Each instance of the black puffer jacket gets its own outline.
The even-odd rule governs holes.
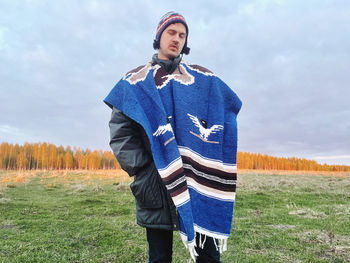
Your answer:
[[[144,227],[164,229],[175,230],[179,230],[179,225],[177,212],[175,206],[162,181],[155,166],[150,148],[150,144],[144,129],[137,123],[122,113],[119,109],[113,108],[110,123],[109,121],[110,133],[110,145],[123,170],[127,172],[130,176],[134,176],[134,180],[131,184],[130,187],[135,198],[137,223]]]

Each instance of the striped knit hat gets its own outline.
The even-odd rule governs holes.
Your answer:
[[[166,13],[161,19],[158,25],[156,34],[153,45],[154,49],[159,49],[160,45],[160,39],[163,32],[169,25],[176,23],[181,23],[185,26],[186,30],[186,40],[185,44],[181,53],[188,54],[190,50],[191,49],[187,47],[188,27],[185,18],[180,14],[173,11]]]

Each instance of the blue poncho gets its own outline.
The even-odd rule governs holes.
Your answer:
[[[195,254],[194,246],[204,244],[195,244],[195,234],[209,236],[219,240],[220,252],[226,249],[226,241],[230,234],[234,207],[236,183],[237,127],[236,118],[242,103],[235,93],[222,81],[210,71],[200,66],[180,62],[178,69],[172,74],[168,74],[163,67],[149,63],[139,67],[127,73],[115,86],[104,101],[107,105],[116,107],[129,117],[140,124],[146,132],[150,142],[154,161],[162,179],[179,212],[181,237],[184,242],[190,249],[191,255]]]

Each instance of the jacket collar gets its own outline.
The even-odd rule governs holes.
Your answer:
[[[164,68],[169,74],[172,74],[178,66],[181,61],[182,57],[181,55],[180,55],[172,60],[163,60],[158,58],[158,54],[157,53],[152,56],[152,65],[158,64]]]

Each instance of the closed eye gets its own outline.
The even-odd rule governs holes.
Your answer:
[[[177,34],[177,31],[172,29],[169,29],[167,32],[168,34],[173,35]],[[179,37],[183,39],[184,38],[186,37],[186,33],[179,33]]]

